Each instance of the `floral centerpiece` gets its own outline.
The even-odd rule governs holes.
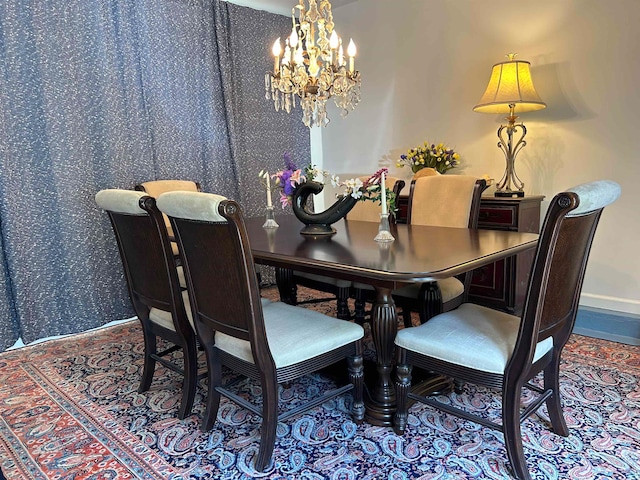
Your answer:
[[[437,171],[442,174],[449,170],[458,166],[460,162],[460,155],[443,143],[435,144],[428,144],[426,141],[424,144],[414,148],[409,149],[407,153],[401,155],[399,160],[396,165],[400,168],[406,166],[410,166],[414,174],[425,167],[433,168]]]
[[[387,213],[394,214],[396,206],[394,193],[386,188],[382,189],[383,182],[382,175],[388,173],[386,168],[380,169],[364,181],[358,178],[340,182],[338,177],[311,165],[301,169],[292,160],[290,154],[284,153],[285,168],[271,176],[263,171],[258,175],[264,180],[266,176],[266,182],[269,196],[269,182],[272,178],[280,192],[280,202],[283,209],[290,205],[296,217],[306,225],[300,233],[306,235],[316,236],[331,235],[337,232],[330,226],[345,216],[358,201],[374,201],[382,205],[382,209]],[[337,194],[335,203],[322,212],[316,212],[311,208],[309,200],[311,196],[321,192],[324,186],[323,178],[330,178],[334,187],[344,186],[343,194]],[[382,195],[383,189],[385,193],[384,202]]]
[[[326,178],[330,178],[332,187],[344,187],[342,195],[349,196],[361,201],[371,201],[382,204],[381,187],[381,175],[389,173],[387,168],[381,168],[363,182],[359,177],[342,181],[338,177],[318,168],[313,165],[309,165],[301,169],[291,160],[291,155],[285,152],[283,156],[285,164],[285,168],[271,176],[276,181],[276,185],[280,191],[280,202],[283,209],[292,204],[295,191],[302,183],[314,181],[320,183]],[[396,203],[395,194],[386,187],[388,211],[392,214],[396,211]]]

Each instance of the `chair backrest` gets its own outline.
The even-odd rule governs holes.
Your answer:
[[[420,177],[429,176],[434,176],[441,175],[435,168],[427,167],[420,169],[419,171],[414,174],[413,179],[422,178]]]
[[[359,201],[348,213],[345,218],[349,220],[379,222],[380,218],[381,208],[379,204],[371,201]],[[396,203],[402,189],[404,188],[405,184],[404,180],[398,179],[394,177],[386,177],[386,185],[390,185],[396,197]],[[369,176],[360,176],[360,180],[364,181],[368,180]]]
[[[409,199],[408,218],[408,224],[465,228],[477,228],[481,194],[486,185],[486,181],[473,176],[463,175],[433,175],[414,178],[411,183]]]
[[[97,205],[108,213],[116,238],[132,301],[137,312],[139,308],[145,308],[147,316],[150,308],[156,308],[173,313],[174,323],[179,320],[181,325],[175,325],[177,331],[190,327],[185,315],[176,267],[170,243],[162,216],[156,205],[155,199],[142,192],[129,190],[107,189],[97,193],[95,198]]]
[[[135,186],[134,190],[145,192],[149,195],[157,199],[161,194],[173,191],[190,191],[197,192],[201,191],[199,182],[184,180],[176,180],[168,179],[166,180],[157,180],[144,182]],[[167,217],[164,216],[165,226],[170,229],[170,223]],[[178,253],[175,250],[174,248],[174,253]]]
[[[207,339],[216,331],[250,342],[257,367],[265,367],[265,362],[273,364],[266,340],[263,315],[254,263],[240,206],[235,202],[219,195],[194,192],[176,192],[163,193],[157,200],[158,208],[169,217],[182,256],[194,321],[199,335]]]
[[[135,190],[142,191],[155,198],[164,193],[172,191],[192,191],[197,192],[202,191],[198,182],[186,180],[179,180],[167,179],[165,180],[157,180],[144,182],[139,184],[134,187]]]
[[[604,207],[615,201],[620,195],[620,186],[615,182],[603,180],[577,186],[565,192],[557,194],[551,201],[544,221],[535,256],[518,339],[514,353],[507,368],[516,371],[531,362],[537,342],[553,337],[554,351],[559,355],[570,335],[574,325],[587,262],[595,232]]]

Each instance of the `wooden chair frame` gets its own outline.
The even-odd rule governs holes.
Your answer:
[[[156,206],[154,198],[142,194],[139,198],[140,214],[130,214],[107,210],[116,238],[134,311],[141,323],[145,347],[143,372],[138,392],[144,392],[150,389],[157,361],[164,366],[183,375],[182,396],[177,418],[182,419],[189,415],[193,406],[198,379],[196,335],[187,317],[174,259],[163,216]],[[152,307],[171,313],[175,330],[168,329],[150,320],[149,315]],[[166,357],[180,348],[183,350],[183,368]],[[174,344],[158,353],[157,345],[157,336]],[[128,193],[134,192],[123,190]]]
[[[352,414],[356,422],[361,422],[364,417],[362,340],[356,341],[301,362],[279,368],[275,364],[269,346],[254,263],[240,207],[235,201],[221,200],[217,210],[223,221],[190,220],[169,215],[183,259],[193,317],[200,340],[206,354],[209,374],[207,403],[201,426],[202,431],[210,430],[216,420],[221,394],[263,418],[263,422],[256,470],[261,471],[268,467],[274,448],[277,423],[315,406],[349,390],[353,390]],[[333,390],[289,411],[278,414],[278,385],[322,369],[343,359],[347,359],[350,384]],[[228,386],[222,384],[222,365],[261,383],[263,400],[261,409],[236,395]],[[253,362],[244,360],[216,346],[216,332],[250,342]]]
[[[571,191],[559,194],[552,200],[546,216],[536,253],[524,309],[514,350],[502,374],[492,373],[451,363],[398,347],[396,389],[398,408],[394,418],[395,433],[402,434],[407,426],[408,400],[419,401],[460,417],[499,431],[503,432],[510,465],[516,478],[526,480],[530,478],[522,445],[521,422],[546,402],[553,432],[566,437],[569,432],[562,413],[559,383],[559,373],[561,353],[573,329],[589,253],[598,222],[604,207],[574,216],[569,214],[579,206],[579,196]],[[473,383],[502,390],[502,424],[496,423],[440,401],[436,398],[417,395],[410,392],[412,366],[456,378],[466,383]],[[534,356],[538,343],[552,337],[553,345],[548,352],[534,362]],[[526,388],[538,394],[537,398],[524,409],[521,404],[521,388]],[[542,389],[530,381],[540,372],[544,374]]]

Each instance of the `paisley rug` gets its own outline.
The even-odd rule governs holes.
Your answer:
[[[273,462],[267,473],[255,472],[253,465],[258,446],[261,419],[223,398],[217,422],[212,430],[203,434],[198,427],[204,406],[205,388],[199,388],[192,416],[180,421],[175,418],[180,398],[180,375],[158,366],[150,392],[137,393],[143,353],[142,335],[136,321],[0,354],[0,467],[8,480],[51,479],[69,480],[162,479],[235,479],[254,478],[277,479],[393,480],[406,479],[509,479],[502,434],[420,405],[413,406],[406,435],[397,437],[390,428],[353,424],[348,414],[351,397],[346,395],[279,424]],[[550,433],[545,411],[528,419],[523,426],[525,451],[533,479],[640,479],[640,350],[636,347],[574,335],[564,352],[561,376],[562,392],[570,437],[564,438]],[[462,395],[450,394],[450,401],[498,419],[501,404],[493,392],[467,385]],[[334,385],[330,378],[314,375],[281,387],[281,401],[290,406]],[[247,380],[238,384],[238,394],[258,398],[259,386]],[[332,303],[310,306],[331,313]],[[271,289],[265,295],[275,298],[276,292]]]

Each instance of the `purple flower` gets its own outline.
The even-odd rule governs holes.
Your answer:
[[[288,152],[284,152],[283,156],[286,170],[294,171],[298,169],[298,168],[295,163],[291,160],[291,156]]]

